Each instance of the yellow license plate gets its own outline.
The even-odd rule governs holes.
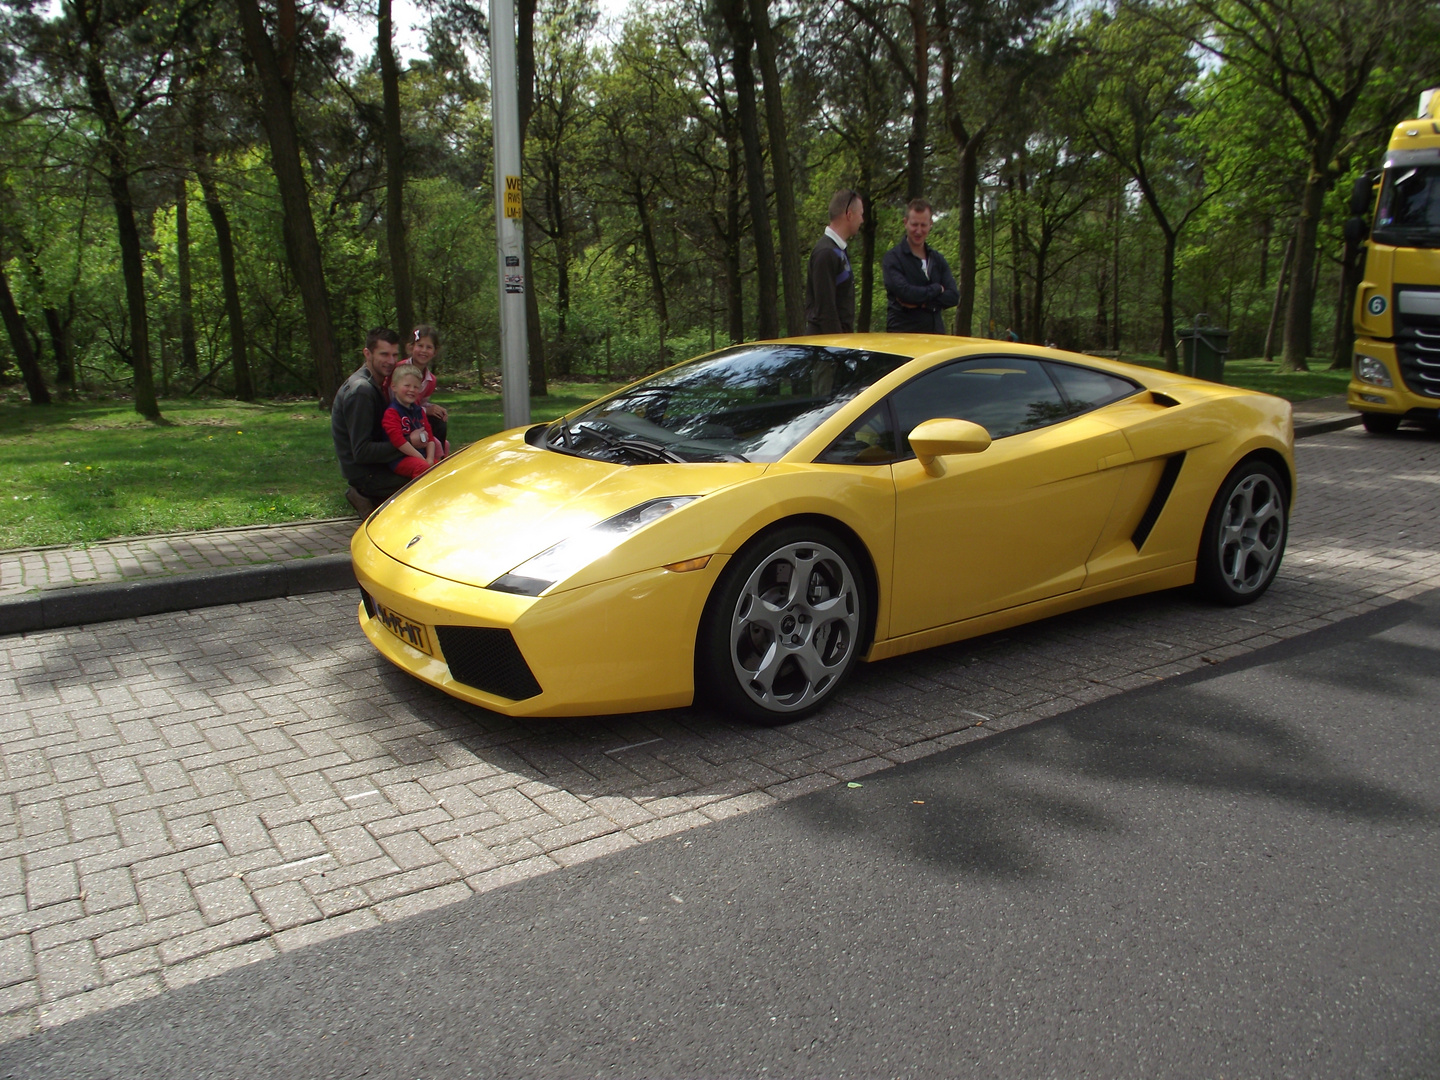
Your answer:
[[[376,602],[377,615],[383,626],[403,642],[428,655],[434,656],[426,627],[425,627]]]

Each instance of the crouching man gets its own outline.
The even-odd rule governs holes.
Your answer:
[[[368,333],[363,354],[365,363],[339,388],[332,405],[332,435],[341,472],[350,485],[345,497],[363,518],[408,482],[408,478],[392,470],[391,466],[401,455],[385,432],[382,421],[389,402],[389,380],[399,357],[399,335],[390,329],[376,328]]]

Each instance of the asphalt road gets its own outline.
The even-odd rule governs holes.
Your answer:
[[[1429,594],[1195,673],[799,799],[537,878],[383,928],[364,931],[0,1047],[0,1077],[904,1076],[1003,1077],[1440,1077],[1440,594]]]

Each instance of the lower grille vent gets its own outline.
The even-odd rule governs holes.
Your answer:
[[[491,694],[513,700],[522,700],[541,694],[540,687],[509,631],[504,629],[462,626],[436,626],[436,635],[452,677],[459,682]]]

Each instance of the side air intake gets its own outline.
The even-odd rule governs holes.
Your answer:
[[[1131,538],[1137,551],[1142,549],[1172,492],[1186,455],[1182,452],[1167,459],[1159,481],[1150,501]]]

